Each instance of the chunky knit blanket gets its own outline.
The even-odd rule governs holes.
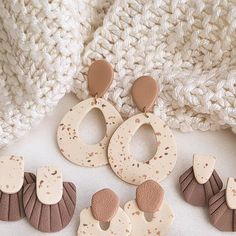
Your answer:
[[[115,79],[110,90],[105,95],[116,107],[124,117],[128,117],[137,112],[130,95],[130,89],[134,80],[142,75],[151,75],[159,82],[161,92],[154,110],[155,114],[167,122],[170,127],[179,129],[183,131],[200,130],[214,130],[230,127],[236,132],[236,0],[201,0],[197,1],[193,0],[81,0],[25,0],[21,1],[9,0],[0,0],[0,147],[6,145],[10,141],[22,135],[54,108],[65,93],[72,89],[77,95],[79,99],[86,99],[89,95],[87,87],[86,74],[89,66],[93,60],[104,58],[114,66],[115,72]]]

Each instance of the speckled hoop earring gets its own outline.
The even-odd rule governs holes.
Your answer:
[[[106,60],[98,60],[91,65],[88,72],[88,86],[90,93],[93,97],[81,102],[72,108],[63,118],[59,126],[57,134],[57,139],[60,150],[64,157],[75,164],[86,167],[96,167],[108,164],[107,155],[107,146],[112,135],[116,129],[123,121],[122,117],[116,109],[106,100],[101,98],[111,85],[113,78],[113,70],[111,65]],[[103,113],[106,123],[106,134],[102,140],[98,143],[93,145],[84,143],[80,138],[77,129],[79,125],[86,115],[94,108],[98,109]]]
[[[166,178],[172,171],[175,165],[177,157],[175,140],[171,131],[166,124],[151,112],[153,106],[155,102],[158,92],[158,87],[156,81],[152,78],[144,75],[135,81],[132,88],[132,94],[133,100],[142,113],[134,116],[125,121],[114,133],[110,141],[108,149],[108,159],[111,167],[117,176],[119,176],[124,181],[134,185],[138,185],[147,180],[151,179],[157,182],[159,182]],[[144,124],[148,124],[152,126],[158,143],[157,151],[152,159],[146,162],[141,162],[134,159],[129,150],[129,144],[136,131]]]

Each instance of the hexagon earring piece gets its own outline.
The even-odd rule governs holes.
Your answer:
[[[80,225],[78,229],[77,236],[82,236],[86,235],[95,236],[101,236],[116,235],[129,236],[131,231],[131,225],[130,220],[128,216],[125,212],[119,205],[119,199],[117,195],[113,191],[109,189],[102,189],[93,195],[91,207],[83,209],[80,214]],[[101,228],[101,224],[106,224],[109,226],[105,230]]]
[[[132,229],[130,236],[157,235],[166,235],[167,232],[173,221],[174,217],[171,209],[168,204],[164,199],[164,190],[159,184],[152,180],[148,180],[143,183],[137,187],[136,194],[136,199],[128,202],[125,204],[124,209],[131,221]]]

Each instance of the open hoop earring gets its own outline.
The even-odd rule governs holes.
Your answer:
[[[134,116],[125,121],[114,133],[110,141],[108,149],[108,157],[111,167],[116,174],[118,176],[123,180],[131,184],[138,185],[145,181],[150,179],[159,182],[166,178],[172,171],[175,165],[177,157],[175,140],[171,131],[166,124],[151,112],[151,110],[155,102],[158,92],[158,88],[156,82],[153,78],[144,75],[135,81],[132,88],[132,94],[133,100],[142,113]],[[140,162],[134,159],[129,150],[129,144],[136,131],[144,124],[148,124],[152,126],[158,143],[157,151],[153,158],[146,162]]]
[[[93,97],[81,102],[75,106],[65,115],[60,124],[57,133],[57,141],[61,152],[67,159],[75,164],[86,167],[96,167],[108,164],[107,155],[107,148],[110,138],[116,129],[123,121],[121,116],[117,110],[106,100],[101,98],[111,85],[113,78],[113,70],[110,64],[104,60],[98,60],[91,65],[88,72],[88,85],[90,93]],[[106,134],[102,140],[98,143],[93,145],[84,143],[81,139],[77,129],[84,118],[90,110],[97,108],[103,113],[106,123]]]

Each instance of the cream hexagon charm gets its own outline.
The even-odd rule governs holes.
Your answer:
[[[131,221],[132,229],[130,236],[137,236],[152,235],[165,236],[169,228],[173,221],[174,217],[172,211],[169,206],[164,199],[164,191],[160,185],[156,182],[152,180],[148,180],[143,183],[137,188],[136,193],[136,200],[131,200],[125,204],[124,209]],[[148,219],[146,216],[148,214],[152,217]]]
[[[152,113],[148,113],[147,116],[143,113],[141,113],[130,118],[120,125],[113,135],[110,141],[108,149],[108,159],[111,167],[116,175],[120,177],[124,181],[134,185],[138,185],[147,180],[152,179],[159,182],[166,178],[172,171],[176,163],[177,155],[176,145],[175,140],[171,131],[165,123]],[[156,137],[158,146],[157,151],[153,158],[146,162],[141,162],[134,159],[130,152],[129,145],[131,140],[133,136],[140,127],[145,124],[148,124],[152,126]]]
[[[144,212],[140,211],[135,200],[126,203],[124,209],[131,221],[132,229],[130,236],[135,236],[152,235],[165,236],[167,232],[173,221],[174,217],[172,211],[169,206],[166,202],[163,202],[163,203],[160,208],[157,212],[153,214],[153,218],[151,222],[148,222],[145,217]]]
[[[123,209],[119,207],[119,200],[115,193],[109,189],[104,189],[94,194],[92,199],[92,203],[91,207],[83,209],[80,214],[80,225],[78,229],[77,236],[82,236],[86,235],[95,236],[117,236],[119,235],[126,236],[130,235],[131,231],[131,224],[130,220],[128,216]],[[108,228],[104,230],[99,224],[104,222],[108,222]]]
[[[107,101],[101,98],[97,98],[95,103],[95,98],[90,98],[80,103],[75,106],[65,115],[60,124],[58,130],[57,135],[57,139],[60,150],[64,157],[75,164],[86,167],[95,167],[102,166],[108,164],[107,153],[107,147],[110,139],[112,135],[117,128],[123,121],[123,120],[118,111]],[[106,134],[102,140],[98,143],[93,145],[87,144],[81,140],[78,132],[78,128],[80,124],[86,115],[94,108],[98,108],[103,114],[106,122]]]

